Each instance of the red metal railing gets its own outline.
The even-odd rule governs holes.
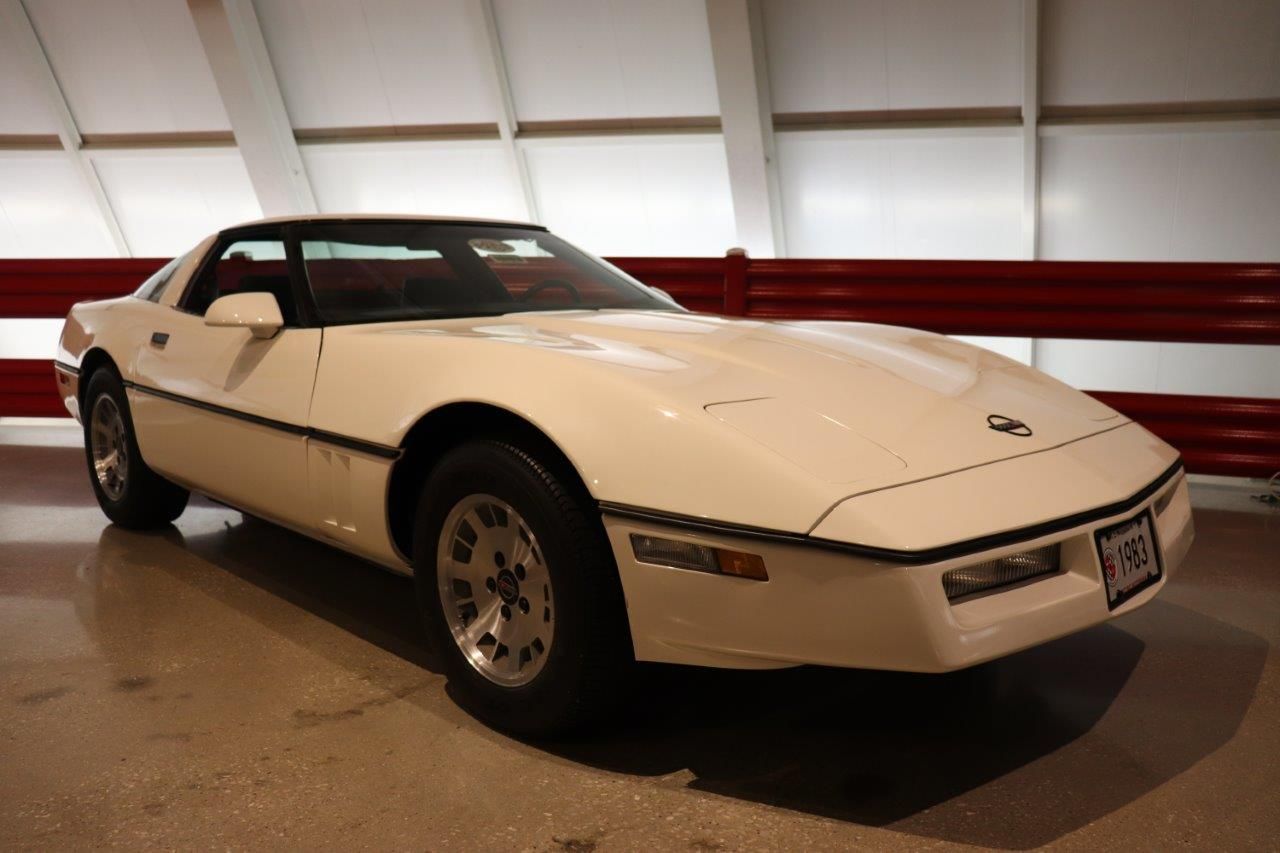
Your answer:
[[[51,360],[28,360],[0,359],[0,416],[61,417],[69,416],[56,389]]]
[[[1179,449],[1189,470],[1193,472],[1240,476],[1268,476],[1280,470],[1280,400],[1272,399],[1109,392],[1090,392],[1093,396],[1138,422]]]
[[[132,292],[148,277],[166,263],[169,259],[125,259],[0,259],[0,318],[64,318],[73,303],[86,300],[109,298]]]
[[[613,262],[636,278],[664,289],[689,309],[763,318],[850,320],[897,324],[957,334],[1280,345],[1280,264],[1256,264],[969,261],[754,260],[733,251],[723,258],[614,258]],[[1150,428],[1181,450],[1191,472],[1267,477],[1280,468],[1280,400],[1095,392],[1096,397]],[[162,259],[106,259],[98,260],[0,260],[0,317],[62,317],[75,301],[126,294],[166,261]],[[0,361],[0,415],[62,415],[48,361]]]
[[[757,260],[732,255],[714,260],[620,258],[612,261],[647,283],[665,289],[683,303],[688,296],[725,314],[776,319],[834,319],[912,326],[950,334],[1225,343],[1280,344],[1280,265],[1260,264],[997,261]]]

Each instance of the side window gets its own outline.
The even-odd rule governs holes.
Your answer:
[[[297,309],[286,261],[285,247],[282,240],[255,238],[220,244],[216,260],[204,269],[184,298],[183,309],[202,316],[217,298],[236,293],[259,292],[271,293],[276,299],[286,326],[297,325]]]
[[[174,273],[185,260],[187,255],[176,257],[147,279],[134,293],[135,297],[149,301],[158,302],[164,292]]]

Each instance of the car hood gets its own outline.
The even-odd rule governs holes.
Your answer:
[[[850,494],[1045,450],[1126,423],[1120,415],[1090,397],[1017,362],[949,337],[912,329],[856,323],[763,321],[671,312],[565,311],[382,326],[378,334],[460,337],[488,344],[536,349],[592,364],[594,381],[627,382],[641,387],[647,405],[668,406],[683,417],[713,418],[775,452],[825,483],[848,484]],[[576,381],[563,393],[591,395],[591,383]],[[991,425],[1020,421],[1026,428],[996,430]]]

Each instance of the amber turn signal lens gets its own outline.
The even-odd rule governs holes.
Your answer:
[[[763,581],[768,581],[767,572],[762,558],[758,555],[721,549],[716,549],[717,558],[721,573],[746,578]]]
[[[630,537],[634,554],[639,562],[728,575],[756,580],[767,581],[768,577],[762,558],[757,555],[717,548],[705,545],[633,533]]]

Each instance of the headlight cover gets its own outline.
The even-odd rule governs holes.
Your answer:
[[[1009,555],[974,565],[950,570],[943,574],[943,586],[948,599],[952,603],[986,591],[1008,586],[1045,575],[1057,573],[1060,568],[1060,544],[1056,543],[1028,551]]]

